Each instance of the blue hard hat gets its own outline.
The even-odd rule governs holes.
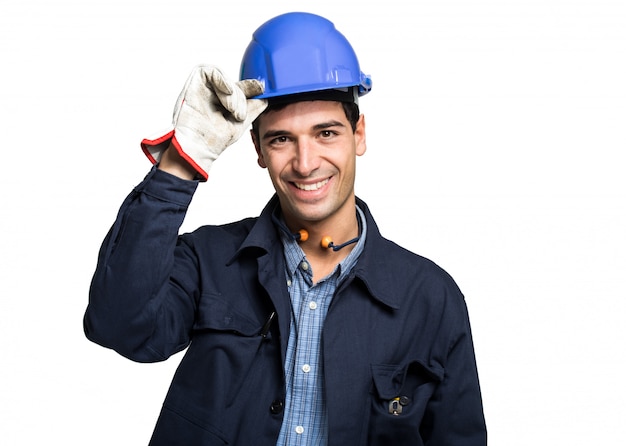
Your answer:
[[[241,64],[240,79],[256,79],[264,83],[264,93],[255,98],[268,98],[326,90],[346,90],[356,86],[356,95],[361,96],[369,92],[372,87],[371,77],[361,72],[358,60],[352,47],[346,38],[337,30],[332,22],[315,14],[300,12],[291,12],[273,18],[263,24],[254,32],[252,40],[245,51]]]

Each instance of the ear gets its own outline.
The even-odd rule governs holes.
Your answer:
[[[250,130],[250,132],[251,138],[257,154],[257,162],[261,168],[267,168],[267,166],[264,160],[259,141],[257,139],[255,134],[253,130]]]
[[[356,155],[361,156],[365,153],[367,148],[366,145],[365,116],[361,114],[357,122],[356,128],[354,134],[356,146]]]

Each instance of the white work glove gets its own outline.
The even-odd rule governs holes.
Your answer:
[[[215,66],[196,66],[192,72],[179,96],[174,109],[172,127],[157,137],[144,139],[141,143],[142,150],[154,165],[159,161],[164,150],[171,144],[179,153],[197,172],[201,181],[206,181],[212,164],[225,149],[238,140],[254,120],[267,106],[267,100],[249,98],[263,93],[263,85],[257,80],[244,80],[233,83]]]

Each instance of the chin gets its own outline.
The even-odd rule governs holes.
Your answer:
[[[303,209],[302,207],[295,209],[294,217],[303,222],[310,222],[312,223],[321,221],[327,218],[329,214],[326,209]]]

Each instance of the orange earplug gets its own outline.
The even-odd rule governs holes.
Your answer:
[[[328,248],[332,247],[332,238],[329,236],[324,236],[321,241],[321,246],[324,248]]]

